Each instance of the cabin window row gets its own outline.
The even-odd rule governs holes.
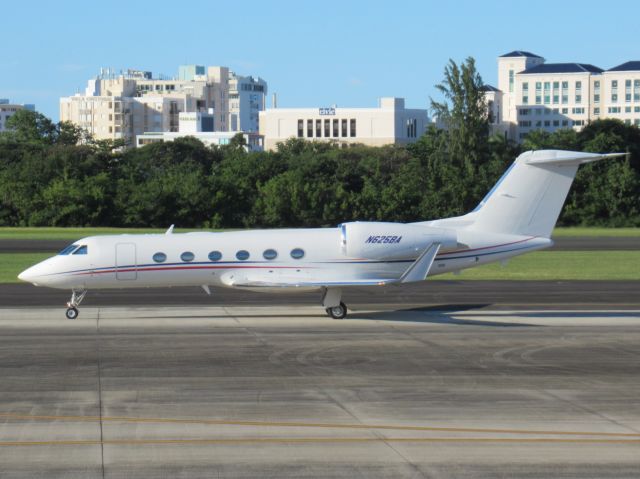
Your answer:
[[[265,260],[275,260],[278,256],[278,252],[274,249],[267,249],[262,253]],[[291,250],[290,255],[293,259],[302,259],[305,255],[305,251],[300,248],[295,248]],[[215,250],[217,251],[211,251],[208,255],[208,259],[213,262],[220,261],[223,257],[222,252]],[[180,259],[184,262],[192,262],[195,258],[195,254],[189,251],[185,251],[180,255]],[[245,250],[240,250],[235,253],[236,260],[245,261],[250,258],[250,253]],[[162,252],[157,252],[152,257],[154,262],[159,263],[164,263],[167,259],[167,255]]]

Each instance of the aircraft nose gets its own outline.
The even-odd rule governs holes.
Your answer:
[[[33,279],[35,275],[33,273],[33,267],[31,267],[23,271],[18,275],[18,279],[19,279],[26,282],[31,282]]]

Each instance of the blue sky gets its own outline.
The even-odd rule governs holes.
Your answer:
[[[608,68],[629,60],[640,60],[640,42],[638,38],[640,3],[636,1],[517,1],[349,1],[267,0],[166,2],[162,0],[139,2],[114,0],[106,1],[4,1],[0,7],[3,22],[0,46],[0,97],[23,103],[35,103],[38,110],[58,121],[58,97],[76,93],[103,65],[118,69],[135,68],[176,76],[179,64],[225,65],[240,74],[262,76],[269,84],[269,93],[277,92],[280,107],[329,106],[375,107],[380,96],[404,96],[409,107],[427,107],[449,58],[459,61],[472,55],[485,82],[496,83],[496,56],[515,49],[528,50],[545,57],[548,62],[585,62]]]

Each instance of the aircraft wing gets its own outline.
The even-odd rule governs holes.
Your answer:
[[[419,257],[415,260],[399,278],[376,278],[372,279],[344,278],[339,280],[303,278],[297,277],[277,276],[264,272],[253,272],[249,274],[232,274],[222,279],[226,284],[233,287],[258,288],[303,288],[326,287],[359,286],[381,286],[389,284],[414,282],[425,280],[436,256],[440,248],[440,243],[433,243],[421,253]]]

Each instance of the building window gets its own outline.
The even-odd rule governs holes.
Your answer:
[[[528,82],[523,82],[522,87],[523,92],[528,92]]]
[[[339,121],[338,119],[334,119],[332,120],[333,124],[333,137],[338,137],[339,135]]]
[[[523,96],[522,98],[522,102],[524,105],[528,105],[528,96]]]
[[[209,260],[213,262],[218,261],[222,258],[222,253],[219,251],[211,251],[208,256]]]
[[[330,131],[331,120],[327,119],[325,119],[324,122],[324,137],[329,137],[331,136]]]
[[[309,120],[311,119],[307,120],[307,137],[309,138],[313,137],[313,120]]]
[[[550,125],[550,120],[545,120],[544,122],[544,126],[547,127],[551,126]]]
[[[304,136],[304,120],[300,119],[298,121],[298,137],[301,138]]]
[[[187,252],[183,252],[180,257],[182,261],[186,262],[190,262],[194,260],[195,256],[194,253],[193,253],[189,251],[185,251]]]
[[[625,102],[631,102],[631,93],[625,93]]]
[[[546,104],[550,104],[550,95],[544,95],[544,102],[545,106]]]
[[[594,115],[599,115],[600,113],[600,109],[599,107],[595,107],[594,110]]]
[[[618,97],[617,93],[612,93],[611,96],[611,102],[613,103],[617,103],[618,99]]]
[[[356,121],[355,119],[351,119],[350,122],[350,137],[356,137]]]
[[[514,82],[514,70],[509,70],[509,92],[511,93],[513,92]]]
[[[346,119],[342,119],[341,122],[341,137],[347,137],[348,134],[347,129],[347,121]]]
[[[541,97],[540,95],[536,95],[535,100],[536,105],[540,105],[541,103]]]
[[[626,106],[625,109],[625,113],[631,113],[631,108],[630,106]]]
[[[315,123],[316,129],[316,137],[319,138],[322,136],[322,120],[317,119]]]
[[[596,81],[598,80],[594,81],[594,89],[598,91],[599,91],[600,87],[600,81]]]
[[[553,104],[558,104],[559,102],[559,95],[553,95]]]
[[[577,94],[576,94],[575,98],[575,102],[576,104],[580,104],[581,102],[581,95]]]
[[[152,258],[154,262],[158,263],[162,263],[166,261],[167,257],[166,254],[161,252],[158,252],[154,254]]]
[[[598,94],[594,94],[594,103],[599,103],[600,101],[600,95]]]
[[[563,120],[562,122],[562,126],[568,126],[568,120]]]
[[[558,127],[560,125],[560,121],[558,120],[554,120],[553,122],[553,126],[556,127]]]
[[[634,112],[636,113],[640,113],[640,108],[639,106],[635,106],[634,108]]]

